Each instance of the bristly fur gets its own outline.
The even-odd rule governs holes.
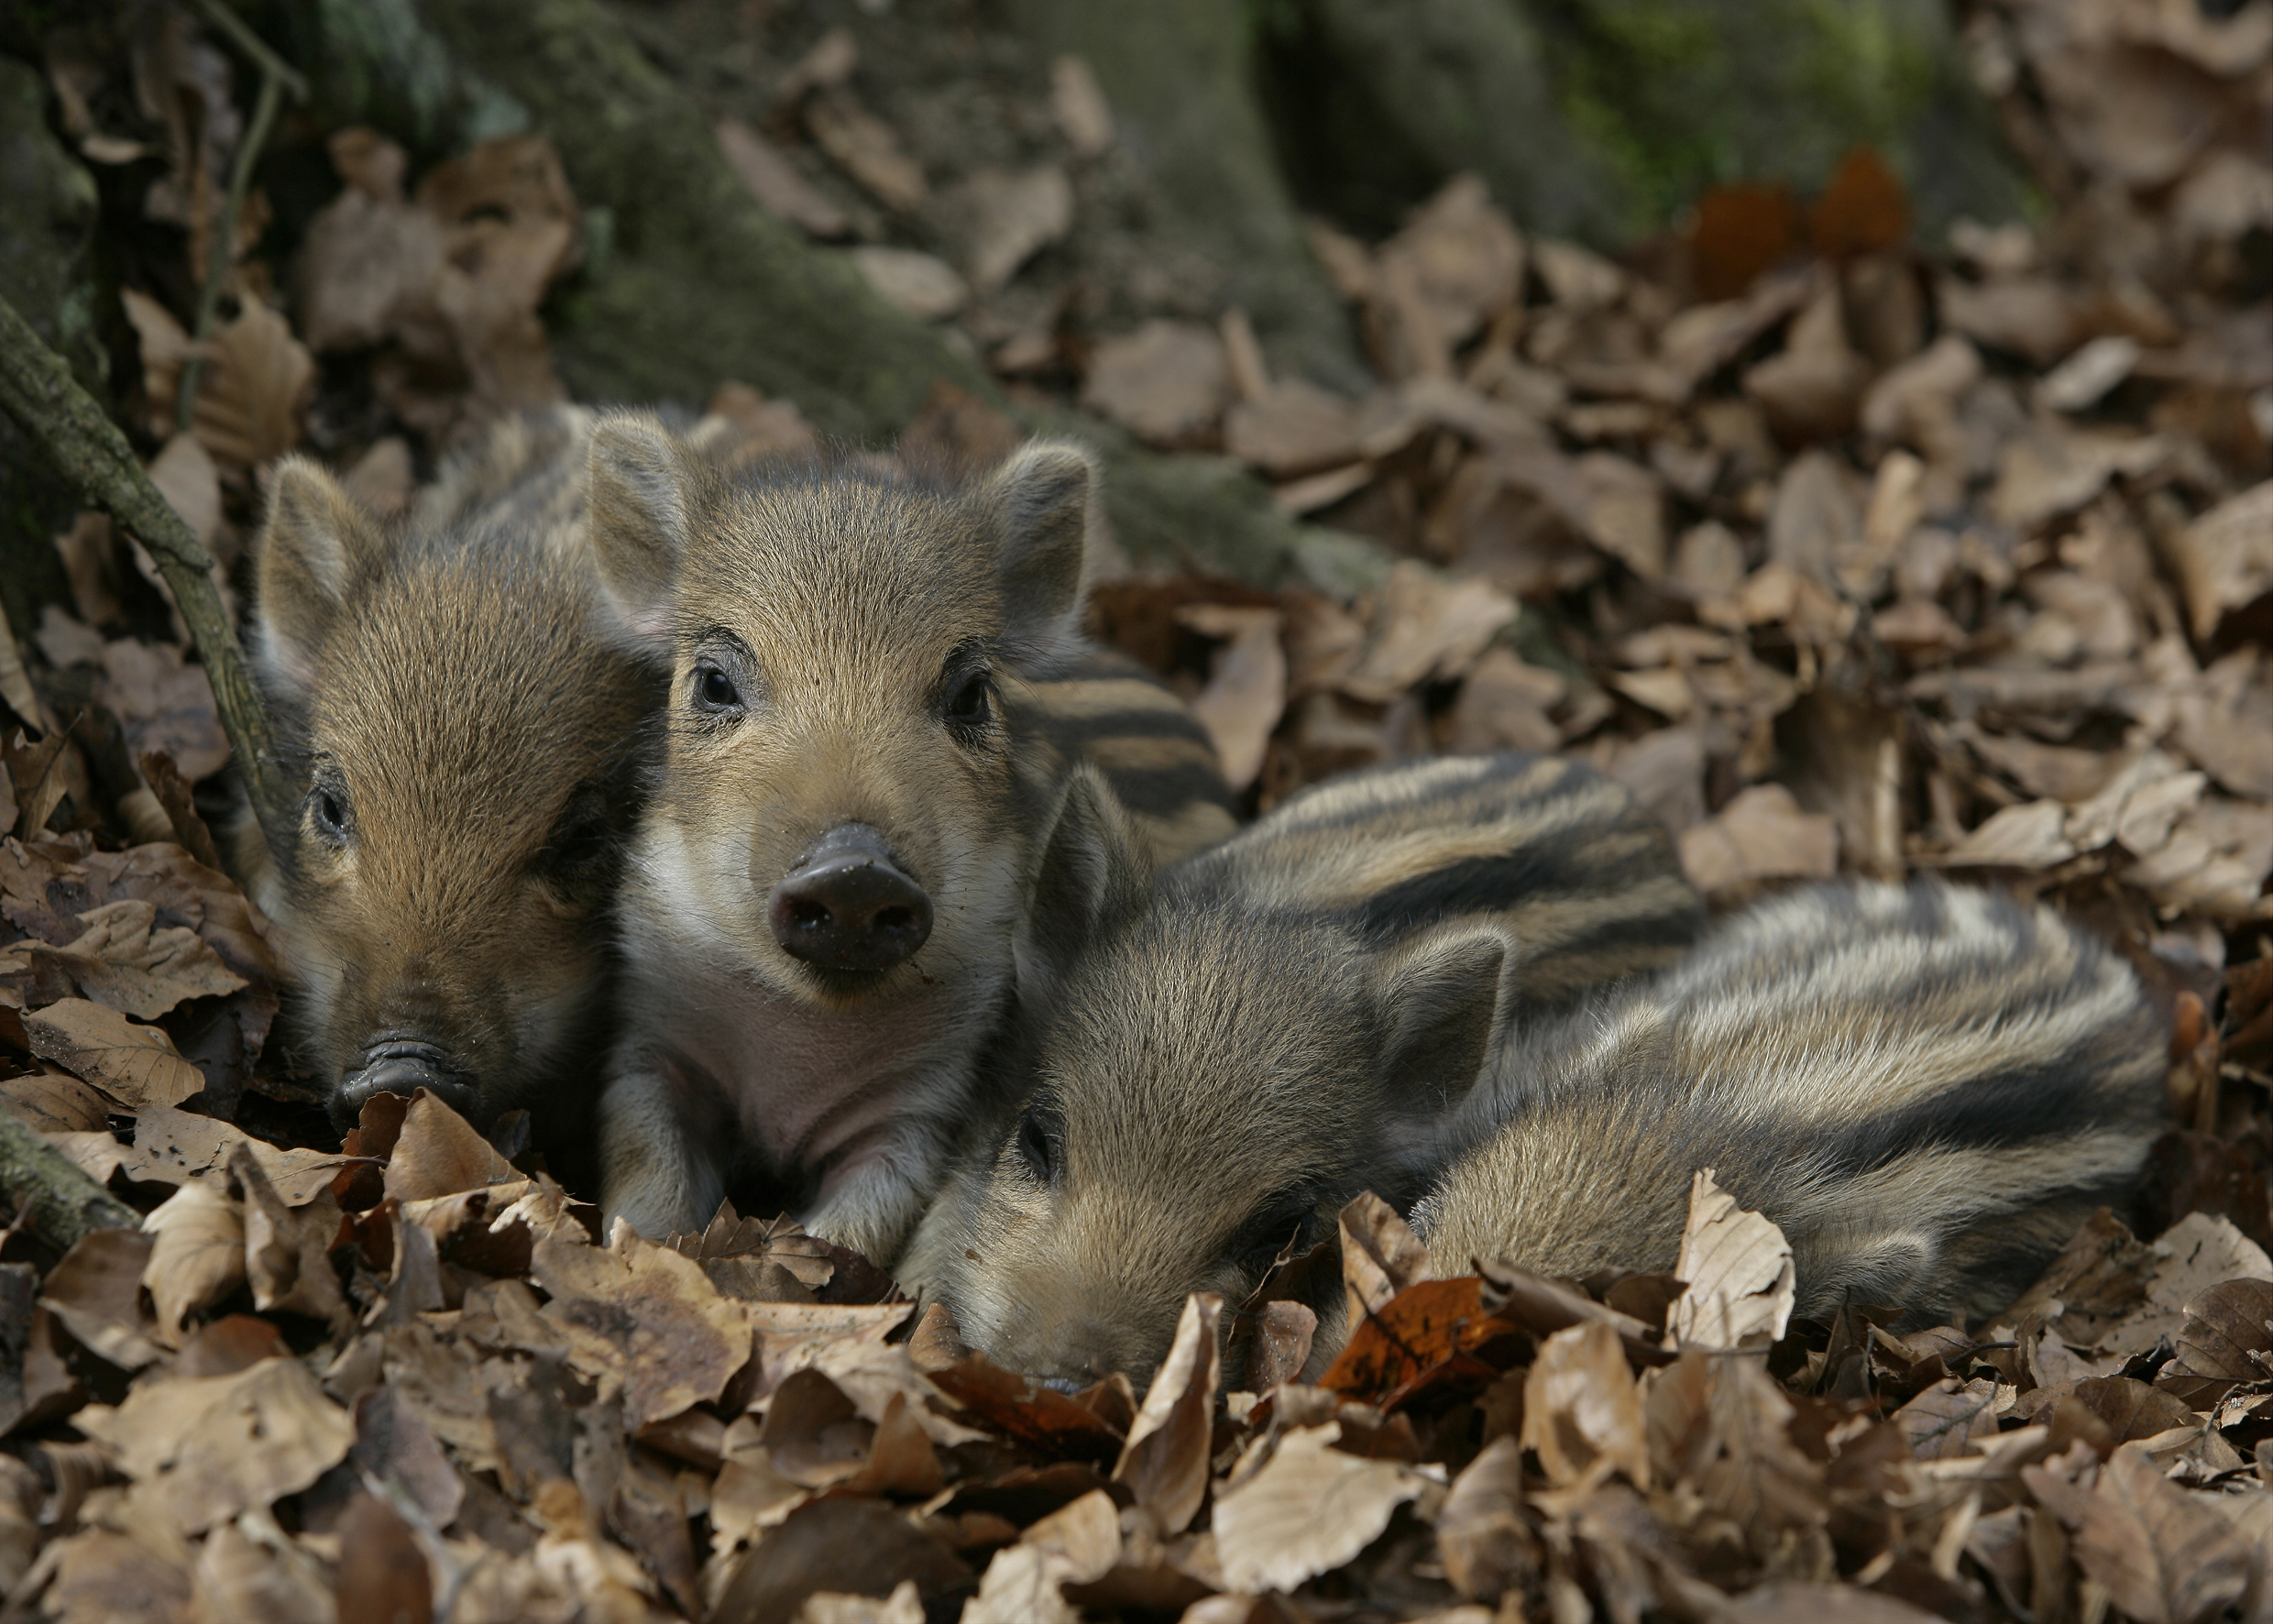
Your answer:
[[[1100,785],[1077,778],[1044,859],[1033,926],[1036,956],[1060,972],[1022,979],[1020,1021],[1002,1064],[1012,1107],[972,1131],[900,1273],[946,1301],[968,1340],[997,1361],[1057,1380],[1084,1383],[1115,1368],[1144,1376],[1163,1355],[1187,1292],[1214,1289],[1235,1306],[1250,1295],[1281,1248],[1332,1234],[1334,1211],[1365,1187],[1407,1202],[1421,1193],[1437,1135],[1475,1082],[1495,1031],[1526,1025],[1585,991],[1666,963],[1697,933],[1702,912],[1665,836],[1616,785],[1579,764],[1537,757],[1507,755],[1418,763],[1350,776],[1299,796],[1234,839],[1167,872],[1147,890]]]
[[[247,814],[234,846],[248,890],[275,920],[297,981],[287,1015],[296,1057],[336,1089],[375,1042],[409,1038],[430,1047],[453,1079],[451,1099],[478,1122],[525,1106],[556,1158],[586,1130],[609,998],[610,896],[638,801],[637,723],[659,697],[657,676],[602,640],[585,523],[585,448],[590,416],[572,409],[506,421],[422,498],[407,524],[381,525],[311,460],[280,465],[257,562],[256,667],[278,723],[282,756],[304,791],[296,824],[267,839]]]
[[[653,1237],[701,1225],[734,1182],[749,1199],[788,1203],[818,1233],[888,1261],[936,1180],[939,1145],[967,1108],[975,1054],[996,1024],[1013,986],[1013,931],[1027,910],[1040,839],[1075,753],[1086,752],[1128,784],[1153,843],[1172,855],[1231,831],[1228,800],[1203,736],[1170,694],[1079,635],[1095,500],[1094,464],[1076,447],[1038,441],[968,485],[905,477],[868,463],[822,462],[724,476],[700,465],[641,418],[607,422],[593,442],[594,535],[622,638],[673,663],[664,765],[636,842],[623,907],[631,1018],[602,1108],[603,1210]],[[824,971],[784,950],[766,922],[768,894],[831,829],[851,822],[873,828],[933,905],[931,934],[911,961],[874,972]],[[953,721],[943,707],[976,673],[994,694],[978,723]],[[735,696],[723,710],[703,699],[714,672]]]
[[[1738,1201],[1776,1221],[1794,1245],[1802,1314],[1825,1315],[1842,1300],[1909,1310],[1922,1319],[1984,1317],[2012,1300],[2095,1207],[2125,1197],[2160,1125],[2165,1034],[2128,965],[2048,911],[1989,892],[1922,882],[1821,885],[1775,897],[1729,923],[1673,972],[1506,1048],[1464,1115],[1454,1142],[1469,1144],[1416,1210],[1415,1220],[1444,1268],[1484,1257],[1559,1275],[1673,1267],[1693,1172],[1707,1166]]]
[[[1343,775],[1301,792],[1243,833],[1182,865],[1171,883],[1195,894],[1231,890],[1267,911],[1331,916],[1371,949],[1457,918],[1496,918],[1513,931],[1521,967],[1510,982],[1511,1015],[1543,1013],[1620,979],[1670,965],[1695,941],[1706,923],[1702,902],[1683,873],[1668,830],[1614,781],[1574,761],[1522,752],[1437,758]]]

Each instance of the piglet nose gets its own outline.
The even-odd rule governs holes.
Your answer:
[[[931,901],[918,884],[896,866],[880,831],[863,824],[848,823],[829,832],[798,867],[775,886],[769,902],[769,922],[776,940],[791,955],[826,969],[885,970],[910,958],[927,940],[933,920]]]

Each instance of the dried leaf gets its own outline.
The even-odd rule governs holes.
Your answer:
[[[295,337],[284,317],[259,302],[248,302],[236,318],[216,330],[211,342],[212,358],[195,401],[191,429],[218,464],[240,469],[262,466],[299,443],[315,380],[316,366],[307,348]]]
[[[1213,329],[1196,323],[1156,320],[1147,322],[1126,335],[1101,341],[1093,354],[1082,391],[1082,404],[1156,444],[1175,445],[1191,442],[1210,430],[1223,412],[1228,395],[1227,365],[1220,338]]]
[[[1639,1488],[1649,1487],[1649,1460],[1642,1401],[1619,1334],[1610,1325],[1594,1320],[1554,1333],[1543,1343],[1525,1379],[1521,1445],[1535,1451],[1551,1482],[1560,1487],[1583,1484],[1590,1488],[1613,1471],[1621,1472]]]
[[[918,250],[864,245],[852,250],[852,261],[872,287],[883,299],[909,313],[928,320],[950,316],[969,302],[972,291],[961,276],[945,261]]]
[[[173,644],[150,645],[130,638],[107,642],[103,653],[104,674],[94,688],[95,697],[119,716],[130,749],[137,753],[162,750],[171,756],[186,777],[195,782],[219,770],[231,753],[203,665],[186,664],[182,649]]]
[[[306,1487],[346,1455],[355,1438],[347,1414],[325,1398],[303,1366],[290,1358],[270,1358],[233,1376],[161,1381],[135,1389],[119,1407],[88,1406],[76,1418],[80,1429],[115,1449],[125,1469],[184,1531],[193,1534]]]
[[[2217,1616],[2246,1594],[2251,1566],[2248,1550],[2224,1520],[2167,1480],[2142,1443],[2129,1443],[2116,1451],[2103,1471],[2074,1532],[2074,1557],[2083,1572],[2105,1586],[2123,1613],[2149,1624],[2194,1624]]]
[[[783,151],[739,119],[721,118],[713,128],[721,152],[761,205],[814,237],[829,240],[845,236],[851,227],[851,219],[843,209],[804,178]]]
[[[1763,1333],[1771,1340],[1782,1337],[1795,1304],[1795,1275],[1790,1245],[1772,1220],[1744,1209],[1715,1182],[1712,1169],[1696,1173],[1675,1272],[1687,1285],[1668,1313],[1667,1346],[1733,1349]]]
[[[2156,1378],[2156,1386],[2196,1409],[2209,1410],[2236,1386],[2273,1380],[2273,1282],[2243,1278],[2217,1283],[2186,1303],[2184,1326],[2178,1335],[2175,1355]]]
[[[1281,616],[1278,610],[1204,603],[1185,606],[1177,611],[1177,621],[1206,636],[1225,640],[1212,657],[1208,686],[1191,701],[1191,709],[1209,736],[1227,785],[1235,793],[1246,790],[1260,772],[1268,742],[1284,710],[1287,687],[1287,662],[1280,640]]]
[[[204,1077],[179,1055],[170,1038],[159,1028],[132,1023],[123,1015],[85,1000],[67,998],[23,1017],[34,1053],[67,1068],[100,1089],[129,1114],[152,1107],[175,1105],[205,1089]]]
[[[26,951],[34,961],[50,963],[75,982],[89,1001],[118,1013],[148,1021],[167,1013],[187,998],[225,995],[247,986],[247,979],[232,971],[194,931],[183,926],[157,927],[158,908],[148,901],[127,899],[90,909],[79,916],[87,932],[60,949],[28,948]]]
[[[1678,842],[1683,867],[1694,884],[1709,894],[1763,879],[1795,877],[1828,879],[1837,872],[1838,829],[1830,817],[1803,813],[1790,791],[1778,785],[1761,785],[1740,792],[1713,819],[1681,832]]]
[[[1080,1615],[1063,1597],[1064,1584],[1087,1584],[1104,1576],[1120,1555],[1122,1543],[1118,1514],[1111,1496],[1103,1489],[1091,1491],[1030,1526],[1017,1542],[998,1552],[983,1576],[978,1593],[964,1608],[962,1624],[1074,1624]]]
[[[1113,1471],[1114,1480],[1127,1484],[1163,1536],[1181,1532],[1196,1514],[1208,1490],[1213,1406],[1220,1376],[1220,1348],[1217,1329],[1223,1304],[1213,1294],[1195,1293],[1187,1298],[1169,1354],[1154,1377]]]
[[[999,291],[1035,252],[1064,236],[1073,221],[1073,191],[1062,168],[1047,163],[1016,173],[983,167],[971,173],[947,202],[964,243],[962,260],[972,285],[983,297]]]
[[[1403,1463],[1361,1457],[1333,1447],[1343,1436],[1339,1421],[1299,1430],[1282,1435],[1271,1458],[1248,1478],[1224,1491],[1216,1502],[1212,1520],[1225,1587],[1246,1595],[1270,1589],[1289,1590],[1348,1561],[1385,1530],[1397,1508],[1416,1498],[1431,1486],[1428,1478]]]
[[[832,84],[808,99],[804,113],[806,124],[818,144],[849,175],[886,206],[908,214],[928,203],[930,192],[920,165],[906,152],[895,129],[859,103],[848,89]]]
[[[740,1306],[720,1298],[694,1262],[620,1230],[615,1245],[601,1248],[546,1235],[536,1242],[531,1277],[552,1296],[544,1318],[568,1336],[571,1361],[587,1375],[622,1383],[627,1424],[635,1430],[715,1398],[749,1355],[749,1322]]]
[[[465,1118],[438,1098],[423,1089],[413,1094],[385,1169],[386,1194],[405,1202],[436,1198],[496,1184],[520,1182],[522,1177]]]
[[[237,1203],[214,1183],[193,1180],[183,1185],[145,1220],[144,1228],[155,1240],[141,1279],[156,1308],[159,1338],[173,1347],[181,1344],[187,1317],[214,1307],[236,1291],[246,1280],[246,1240],[244,1216]]]
[[[2193,635],[2207,640],[2228,612],[2241,609],[2273,590],[2273,480],[2266,480],[2225,499],[2167,539],[2166,546],[2184,589]]]

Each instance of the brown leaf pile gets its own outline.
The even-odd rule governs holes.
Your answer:
[[[1215,1299],[1190,1300],[1172,1351],[1142,1403],[1119,1376],[1070,1397],[989,1366],[854,1258],[782,1224],[720,1219],[667,1246],[593,1233],[594,1213],[509,1160],[431,1096],[375,1100],[339,1156],[280,1150],[205,1118],[110,1095],[120,1133],[51,1136],[149,1213],[142,1232],[99,1231],[46,1267],[0,1265],[21,1332],[0,1346],[8,1449],[0,1457],[0,1569],[12,1615],[65,1619],[891,1619],[1038,1620],[1162,1616],[1186,1619],[1638,1617],[2081,1617],[2113,1606],[2134,1619],[2262,1619],[2273,1598],[2273,1262],[2227,1218],[2191,1213],[2150,1245],[2102,1212],[2020,1301],[1991,1325],[1896,1333],[1863,1312],[1781,1335],[1793,1302],[1788,1246],[1700,1174],[1681,1255],[1689,1285],[1661,1276],[1564,1282],[1502,1268],[1446,1279],[1386,1206],[1365,1197],[1344,1216],[1345,1266],[1357,1332],[1317,1387],[1226,1381]],[[1269,1366],[1268,1326],[1230,1335],[1246,1372]],[[1280,1319],[1297,1345],[1276,1363],[1300,1365],[1312,1326]]]

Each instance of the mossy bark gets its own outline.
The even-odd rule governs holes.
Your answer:
[[[1328,384],[1354,390],[1363,385],[1349,321],[1315,258],[1279,165],[1262,104],[1257,97],[1257,27],[1254,7],[1229,0],[1151,0],[1140,5],[1082,0],[997,0],[1001,24],[1050,52],[1074,52],[1090,64],[1113,108],[1117,137],[1141,167],[1157,200],[1156,232],[1202,255],[1224,274],[1222,302],[1246,309],[1274,364]]]
[[[1265,79],[1297,186],[1306,203],[1382,227],[1375,171],[1398,170],[1403,188],[1474,170],[1525,227],[1613,246],[1665,226],[1705,187],[1730,181],[1783,180],[1804,191],[1819,186],[1851,147],[1873,145],[1910,183],[1921,222],[1935,229],[1960,213],[2004,219],[2023,206],[2028,191],[1969,78],[1945,0],[1258,0],[1266,22]]]
[[[696,106],[644,57],[618,17],[594,0],[278,0],[262,17],[313,80],[322,117],[332,123],[368,122],[434,157],[488,136],[532,126],[552,137],[592,230],[589,259],[547,313],[556,364],[570,392],[583,401],[699,404],[719,382],[737,379],[794,401],[821,431],[853,442],[887,443],[914,417],[935,380],[945,379],[1000,404],[993,380],[931,327],[881,301],[840,251],[813,246],[763,211],[728,168]],[[1277,511],[1261,485],[1220,459],[1159,456],[1102,425],[1063,413],[1033,423],[1098,444],[1108,462],[1107,507],[1122,545],[1141,561],[1184,562],[1252,582],[1362,577],[1373,572],[1367,545],[1293,522]]]
[[[43,342],[64,357],[81,385],[100,394],[106,378],[106,357],[96,330],[90,251],[98,203],[93,179],[47,126],[45,81],[29,64],[0,56],[0,298],[16,308]],[[76,495],[38,455],[11,422],[0,417],[0,606],[20,635],[36,628],[42,603],[68,600],[68,584],[51,538],[68,524],[78,505]]]

